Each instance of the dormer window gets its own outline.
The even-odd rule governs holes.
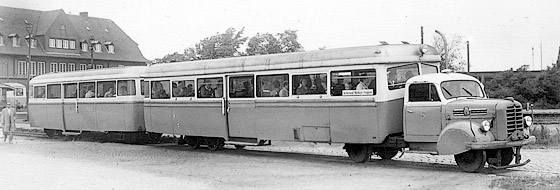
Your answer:
[[[104,45],[106,46],[108,53],[114,54],[115,53],[114,50],[114,45],[110,40],[109,42],[105,42]]]
[[[86,52],[88,51],[89,47],[88,43],[84,40],[81,42],[81,51]]]
[[[4,46],[4,38],[2,34],[0,34],[0,46]]]
[[[99,41],[93,41],[91,42],[93,46],[93,50],[98,53],[101,53],[101,43],[100,45]]]
[[[12,46],[15,47],[20,47],[20,40],[18,35],[14,33],[12,34],[11,34],[7,37],[11,38],[12,42]]]
[[[36,48],[37,45],[37,41],[33,38],[31,38],[31,48]],[[27,35],[25,36],[26,42],[26,44],[29,46],[30,45],[28,39],[29,39],[29,35]]]

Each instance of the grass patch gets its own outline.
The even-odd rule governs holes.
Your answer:
[[[531,135],[535,136],[536,138],[536,142],[535,144],[527,145],[524,147],[531,149],[537,149],[556,148],[560,148],[560,128],[558,127],[548,127],[544,125],[540,125],[536,126],[530,130]]]
[[[540,190],[542,189],[547,190],[560,189],[560,176],[509,176],[511,177],[506,177],[495,179],[492,181],[489,187],[494,189],[495,188],[510,190]]]

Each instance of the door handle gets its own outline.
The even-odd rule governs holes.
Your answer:
[[[407,109],[407,112],[410,113],[414,113],[414,111]]]
[[[78,107],[79,109],[78,104],[78,103],[76,100],[75,105],[76,113],[79,113]]]

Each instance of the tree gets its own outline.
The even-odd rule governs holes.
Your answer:
[[[297,30],[286,30],[282,33],[278,33],[277,35],[279,36],[278,39],[280,41],[281,51],[283,53],[291,52],[304,51],[303,47],[297,40]]]
[[[196,52],[200,57],[200,59],[212,59],[230,57],[236,56],[242,53],[237,50],[247,39],[247,37],[242,37],[243,32],[244,28],[238,32],[233,28],[228,28],[225,33],[219,33],[213,36],[205,38],[195,45]]]
[[[450,36],[444,34],[447,41],[447,46],[444,50],[444,43],[442,37],[439,35],[435,35],[433,41],[433,45],[439,52],[443,52],[449,55],[443,56],[444,59],[447,57],[447,60],[444,60],[443,60],[441,65],[442,69],[450,69],[454,71],[463,71],[466,64],[466,60],[463,57],[462,53],[463,49],[466,45],[464,41],[462,36],[454,34]]]
[[[257,35],[251,38],[248,43],[248,47],[246,51],[248,55],[266,54],[285,53],[292,52],[303,51],[303,47],[301,45],[297,40],[297,30],[286,30],[282,33],[278,33],[274,36],[268,33],[262,34],[257,33]]]
[[[281,45],[279,40],[269,33],[261,34],[257,33],[254,37],[250,38],[248,42],[248,47],[245,52],[249,55],[272,54],[279,53],[281,53],[282,49]]]

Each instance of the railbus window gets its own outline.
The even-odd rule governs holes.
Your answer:
[[[170,81],[166,80],[164,81],[151,81],[151,98],[154,99],[169,99],[170,97],[169,93],[170,89]]]
[[[319,74],[315,74],[293,75],[292,78],[293,83],[292,90],[293,88],[292,94],[295,95],[304,95],[323,94],[327,94],[326,90],[327,88],[327,74],[325,73],[321,73]]]
[[[254,98],[254,81],[253,76],[241,76],[237,77],[231,77],[229,80],[229,96],[232,98]]]
[[[52,85],[47,85],[47,99],[60,99],[61,97],[61,85],[59,84],[50,84]]]
[[[45,86],[34,86],[34,98],[45,98],[45,94],[46,88]]]
[[[28,92],[29,94],[27,95],[31,98],[35,97],[34,96],[34,90],[32,89],[34,89],[32,85],[30,88],[29,86]]]
[[[219,77],[215,77],[217,78],[203,78],[197,79],[197,97],[200,98],[221,98],[223,95],[223,78]]]
[[[257,76],[257,97],[288,97],[289,95],[289,75],[287,74],[279,74],[275,75],[267,75]]]
[[[71,83],[67,84],[63,84],[64,88],[64,98],[77,98],[77,83]]]
[[[429,102],[440,101],[440,99],[438,95],[437,90],[434,84],[428,83],[423,83],[419,84],[411,84],[409,88],[409,101],[412,102]]]
[[[421,64],[421,68],[422,74],[437,73],[438,71],[437,66],[429,65],[425,64]]]
[[[376,95],[376,73],[375,69],[367,69],[365,70],[355,70],[335,71],[331,72],[331,96],[353,96]]]
[[[115,87],[115,81],[99,81],[101,82],[97,82],[97,90],[98,96],[96,97],[100,98],[115,97],[116,92]]]
[[[133,80],[118,80],[117,83],[117,96],[131,96],[136,95],[136,90],[135,81]]]
[[[194,80],[180,80],[178,81],[173,81],[172,84],[172,96],[175,97],[194,97]]]
[[[387,70],[387,76],[388,86],[389,90],[392,90],[404,88],[405,84],[406,81],[410,78],[414,76],[419,75],[418,65],[416,64],[411,64],[407,65],[389,68]]]
[[[149,82],[147,81],[141,80],[141,95],[145,96],[143,97],[145,98],[149,98]]]
[[[95,87],[95,83],[93,82],[82,82],[84,83],[79,83],[79,89],[80,95],[79,93],[79,98],[95,98],[96,92],[95,93],[96,88]]]

